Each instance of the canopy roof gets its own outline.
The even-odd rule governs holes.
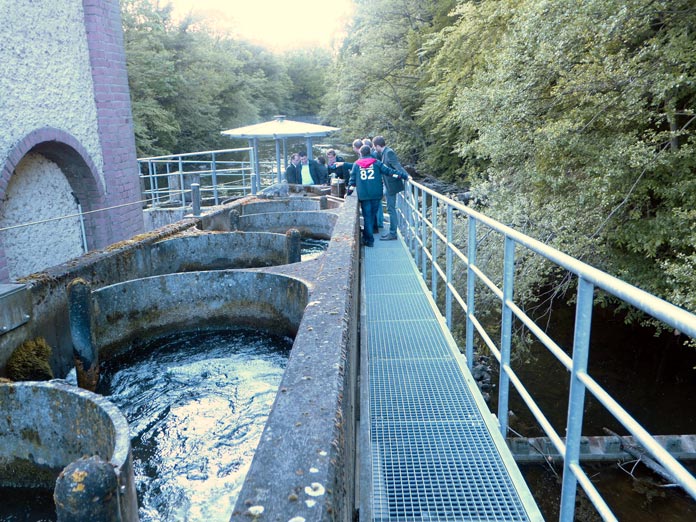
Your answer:
[[[275,138],[273,139],[292,137],[316,137],[325,136],[332,132],[339,130],[339,128],[296,121],[288,120],[283,116],[276,116],[274,120],[229,130],[222,131],[221,134],[235,138]]]

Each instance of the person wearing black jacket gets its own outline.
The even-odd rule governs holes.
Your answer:
[[[327,160],[327,165],[329,174],[334,174],[336,178],[343,179],[347,187],[350,176],[350,169],[345,165],[345,161],[343,157],[338,155],[334,149],[329,149],[326,154]]]
[[[400,163],[396,154],[391,148],[386,146],[385,138],[381,136],[378,136],[373,139],[373,144],[383,163],[388,167],[396,170],[402,175],[397,177],[384,177],[384,181],[387,203],[387,208],[390,219],[390,229],[388,233],[382,235],[381,240],[393,240],[397,239],[398,222],[398,214],[396,210],[396,197],[398,193],[404,190],[404,186],[403,179],[408,179],[408,174]]]
[[[287,167],[285,171],[285,178],[288,183],[295,184],[301,184],[301,174],[299,168],[300,159],[299,158],[299,154],[293,153],[291,156],[290,163]]]
[[[315,160],[309,161],[306,152],[299,152],[300,163],[298,167],[300,172],[300,183],[304,185],[324,185],[328,183],[328,178],[322,175],[317,163]]]

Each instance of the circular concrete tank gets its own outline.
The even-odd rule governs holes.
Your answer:
[[[128,281],[96,290],[91,294],[94,308],[90,326],[95,344],[94,348],[100,359],[108,358],[111,352],[124,349],[131,340],[153,338],[166,332],[199,328],[222,328],[236,326],[246,326],[293,337],[296,333],[308,302],[309,287],[303,281],[286,276],[241,270],[218,270],[169,274]]]
[[[117,492],[121,520],[128,521],[138,520],[136,494],[134,485],[128,425],[124,417],[112,403],[100,396],[59,381],[43,382],[0,383],[0,488],[37,488],[53,490],[57,478],[64,468],[86,456],[97,456],[113,466],[118,484]]]

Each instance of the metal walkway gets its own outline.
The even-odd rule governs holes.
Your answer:
[[[384,522],[481,521],[538,521],[542,517],[466,365],[402,241],[377,241],[374,248],[363,248],[361,328],[361,429],[360,520]]]

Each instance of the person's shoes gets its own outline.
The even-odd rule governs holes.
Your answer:
[[[368,247],[374,247],[374,243],[369,243],[364,246]]]
[[[379,233],[379,228],[376,224],[373,228],[373,233]]]
[[[382,235],[380,238],[381,241],[386,241],[397,240],[397,236],[396,235],[388,234],[384,234],[386,235]]]

